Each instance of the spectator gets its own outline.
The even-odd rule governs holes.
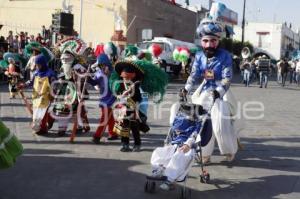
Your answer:
[[[289,64],[286,58],[285,58],[281,64],[280,63],[280,67],[282,82],[282,87],[286,86],[285,85],[285,83],[287,76],[287,75],[289,68]]]
[[[258,67],[259,74],[260,78],[260,87],[261,89],[264,85],[264,87],[267,88],[268,80],[268,76],[270,72],[270,59],[267,58],[266,55],[264,55],[260,58],[259,58],[257,63]]]
[[[26,37],[24,32],[21,32],[19,36],[20,36],[19,42],[20,46],[19,44],[20,49],[20,53],[24,53],[23,52],[25,48],[26,42]]]
[[[40,33],[38,33],[37,37],[35,39],[36,42],[38,42],[42,44],[43,37],[42,37]]]
[[[300,84],[300,62],[298,59],[296,62],[296,70],[295,68],[296,76],[296,80],[298,87]]]
[[[13,52],[18,53],[18,52],[20,45],[19,40],[19,36],[17,35],[15,35],[15,39],[13,40],[12,49],[13,47]]]
[[[290,61],[289,64],[290,67],[289,68],[290,82],[290,84],[294,83],[292,82],[295,81],[295,75],[296,77],[295,71],[296,65],[295,61]]]
[[[6,40],[7,40],[9,47],[9,49],[13,48],[13,40],[14,40],[13,36],[13,32],[11,31],[9,31],[9,34]]]

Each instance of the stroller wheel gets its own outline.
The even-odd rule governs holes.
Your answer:
[[[156,184],[153,180],[150,184],[150,193],[154,193],[156,189]]]
[[[154,193],[156,188],[156,184],[153,180],[152,182],[147,180],[145,183],[144,188],[144,192],[149,193]]]
[[[150,185],[149,181],[146,181],[144,185],[144,192],[148,193],[149,191],[150,186],[149,183]]]
[[[179,199],[191,199],[192,197],[191,193],[191,189],[182,187],[180,190],[180,195]]]
[[[205,184],[209,183],[210,177],[209,173],[204,172],[204,173],[200,175],[200,181],[201,183],[205,183]]]

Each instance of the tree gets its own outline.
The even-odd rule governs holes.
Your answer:
[[[220,46],[225,49],[232,53],[233,54],[239,56],[241,56],[242,49],[245,47],[248,47],[253,54],[253,45],[249,42],[248,41],[243,44],[242,43],[242,42],[237,40],[233,40],[230,38],[222,38],[220,42]]]

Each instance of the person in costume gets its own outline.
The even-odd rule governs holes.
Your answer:
[[[158,93],[160,94],[159,100],[161,100],[165,92],[165,89],[168,82],[168,75],[150,62],[139,60],[134,61],[130,60],[120,60],[115,65],[115,71],[110,78],[110,85],[111,89],[118,99],[114,107],[117,113],[115,115],[116,123],[114,129],[121,137],[122,146],[120,150],[124,152],[132,151],[129,145],[129,134],[131,130],[134,140],[134,144],[133,151],[140,151],[141,145],[140,131],[146,132],[150,130],[145,122],[147,117],[140,111],[139,105],[142,100],[140,91],[140,87],[151,95]]]
[[[8,63],[9,63],[8,67],[4,74],[8,77],[8,82],[10,97],[10,99],[15,98],[17,94],[17,84],[20,77],[20,70],[16,65],[15,60],[11,57],[8,58]]]
[[[147,60],[150,56],[150,60],[147,61],[152,61],[152,56],[150,52],[141,52],[136,46],[132,45],[127,45],[124,51],[125,52],[124,59],[129,60],[135,61],[136,60]],[[140,111],[146,116],[147,116],[148,108],[148,93],[143,91],[143,90],[140,86],[141,97],[142,95],[142,100],[139,107],[140,107]],[[146,53],[147,53],[149,54],[147,55]]]
[[[53,105],[53,118],[58,121],[58,136],[64,136],[67,130],[70,120],[75,118],[74,115],[77,114],[82,119],[83,125],[83,130],[87,133],[90,129],[87,117],[87,113],[84,107],[82,96],[84,96],[81,92],[83,87],[82,78],[77,76],[81,74],[78,72],[82,69],[86,71],[80,64],[75,64],[75,56],[67,50],[61,55],[61,60],[62,64],[61,69],[62,71],[59,76],[59,81],[54,84],[54,88],[55,98]],[[73,124],[76,125],[76,133],[80,128],[77,123],[77,122]],[[81,102],[80,107],[78,106]]]
[[[6,169],[11,167],[15,164],[16,160],[16,158],[22,154],[23,153],[23,149],[22,145],[16,136],[11,132],[10,131],[0,119],[0,170],[2,169]]]
[[[222,102],[218,100],[229,98],[225,94],[230,94],[228,90],[230,86],[232,75],[232,59],[230,54],[225,50],[220,48],[219,45],[220,38],[223,32],[221,24],[208,18],[202,20],[197,29],[197,33],[201,39],[201,44],[203,51],[197,52],[190,76],[188,78],[184,88],[181,91],[181,96],[184,96],[192,90],[193,85],[203,77],[203,81],[202,83],[195,92],[192,97],[192,103],[201,105],[206,110],[210,110],[216,107],[211,115],[212,119],[213,127],[225,118],[213,119],[217,117],[213,114],[218,114],[221,110],[218,105]],[[215,135],[218,141],[219,147],[222,154],[226,155],[226,159],[230,161],[234,159],[235,154],[237,150],[237,140],[235,136],[235,132],[228,132],[231,142],[224,144],[224,148],[228,147],[233,150],[222,150],[221,144],[219,141],[220,136],[217,136],[217,132],[225,135],[225,130],[230,131],[228,126],[228,129],[221,129],[220,131],[213,128],[215,134],[212,138],[210,144],[203,148],[204,162],[209,162],[214,146]],[[230,121],[226,120],[226,124],[230,126]]]
[[[50,104],[52,100],[51,89],[51,84],[56,78],[56,74],[52,70],[48,68],[47,60],[44,55],[40,54],[35,59],[36,70],[33,75],[33,78],[24,84],[18,85],[21,89],[28,86],[33,86],[32,101],[33,116],[32,117],[32,125],[33,133],[40,134],[46,134],[48,131],[48,125],[47,123],[49,115],[47,111]]]
[[[113,69],[110,61],[107,55],[103,53],[97,56],[97,62],[93,65],[92,70],[94,73],[92,78],[90,78],[88,82],[96,88],[100,93],[99,105],[100,111],[100,116],[99,125],[93,137],[93,142],[99,145],[102,135],[108,125],[108,140],[114,140],[118,139],[118,135],[113,131],[115,122],[113,114],[112,107],[116,99],[112,93],[109,87],[109,77]]]
[[[35,63],[35,59],[37,55],[41,53],[38,48],[36,48],[32,50],[32,54],[29,59],[25,68],[25,71],[29,71],[29,78],[27,79],[32,79],[35,69],[36,71]]]
[[[103,48],[104,52],[109,58],[112,64],[113,64],[118,60],[120,53],[120,48],[116,46],[113,42],[109,42],[105,44]]]
[[[58,122],[58,136],[64,136],[67,130],[68,125],[70,118],[72,118],[75,111],[78,106],[78,104],[73,102],[77,99],[75,84],[71,81],[66,81],[64,73],[60,73],[58,76],[58,81],[54,83],[53,87],[54,97],[52,116],[53,120],[51,120],[53,125],[55,118]]]
[[[87,69],[82,66],[86,64],[88,52],[86,44],[80,39],[75,37],[69,37],[64,39],[57,43],[54,50],[57,57],[60,56],[61,64],[60,71],[62,72],[61,77],[60,83],[57,84],[57,88],[62,87],[63,89],[56,90],[57,97],[54,106],[55,110],[52,114],[54,117],[63,118],[58,120],[59,130],[59,136],[64,136],[71,118],[73,121],[73,128],[72,133],[70,137],[70,142],[73,142],[76,134],[77,133],[82,131],[87,132],[91,129],[90,128],[87,116],[87,112],[84,105],[84,99],[88,98],[88,93],[85,87],[85,83],[87,78]],[[61,100],[66,98],[70,99],[65,101]]]

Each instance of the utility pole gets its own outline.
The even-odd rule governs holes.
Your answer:
[[[244,0],[243,8],[243,12],[242,27],[242,44],[244,44],[244,40],[245,28],[245,14],[246,0]]]
[[[80,0],[80,16],[79,31],[79,38],[82,38],[82,21],[83,7],[83,0]]]

